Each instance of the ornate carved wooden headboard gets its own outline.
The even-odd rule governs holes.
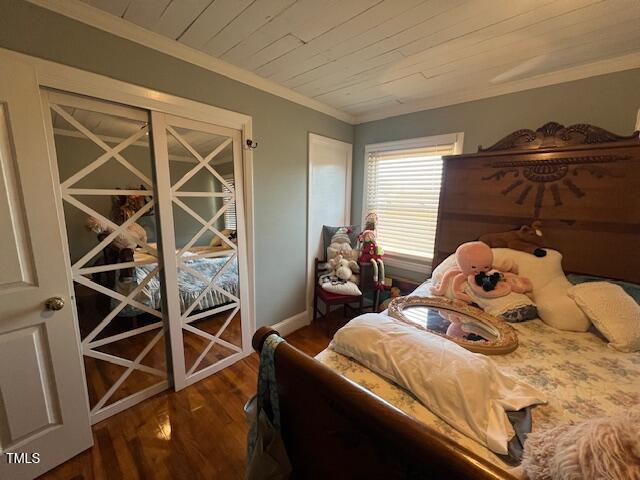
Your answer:
[[[626,137],[616,135],[597,127],[581,124],[566,127],[551,121],[536,130],[517,130],[487,149],[479,147],[477,153],[444,157],[444,168],[436,242],[434,266],[455,250],[460,243],[476,239],[484,233],[505,231],[538,219],[542,221],[548,246],[562,252],[564,271],[598,275],[640,283],[640,146],[639,131]]]

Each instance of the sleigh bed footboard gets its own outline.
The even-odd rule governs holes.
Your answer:
[[[510,474],[476,455],[440,433],[415,420],[363,388],[344,378],[321,363],[284,341],[275,351],[275,365],[279,396],[283,439],[294,471],[294,478],[311,479],[438,479],[515,479]],[[265,339],[276,331],[268,327],[262,327],[253,336],[253,346],[259,353]]]

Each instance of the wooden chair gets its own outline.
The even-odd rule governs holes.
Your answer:
[[[321,273],[326,273],[326,270],[320,270],[320,264],[324,263],[315,257],[314,266],[314,284],[313,307],[313,321],[317,321],[318,315],[324,320],[333,305],[343,305],[344,311],[344,316],[347,317],[349,310],[358,314],[362,313],[364,305],[364,297],[362,294],[358,296],[332,293],[325,290],[318,284],[318,280]],[[324,314],[319,308],[318,302],[320,299],[325,306]],[[352,304],[357,304],[357,307],[353,307]]]

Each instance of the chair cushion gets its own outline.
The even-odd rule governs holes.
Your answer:
[[[326,302],[333,302],[337,303],[341,302],[348,303],[359,301],[360,295],[349,295],[333,293],[326,290],[319,286],[316,286],[316,295]]]

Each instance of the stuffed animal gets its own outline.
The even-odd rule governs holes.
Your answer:
[[[153,197],[136,194],[130,195],[115,195],[111,197],[112,201],[112,208],[110,216],[113,221],[119,224],[127,220],[145,205],[152,200]],[[140,185],[138,189],[142,191],[146,190],[145,185]],[[127,190],[134,190],[137,188],[135,187],[128,187]],[[116,190],[120,190],[119,186]]]
[[[524,293],[532,289],[531,281],[523,277],[518,277],[513,271],[518,269],[511,261],[508,265],[501,266],[503,270],[495,269],[493,253],[490,247],[482,242],[477,241],[461,244],[456,251],[456,260],[457,266],[450,269],[445,273],[440,283],[432,287],[432,292],[436,295],[446,296],[451,285],[454,298],[461,300],[468,303],[473,303],[472,297],[464,291],[467,286],[471,289],[474,294],[487,298],[495,298],[507,295],[512,291]]]
[[[384,300],[379,307],[379,312],[381,312],[388,308],[389,305],[392,300],[401,296],[401,291],[400,289],[396,287],[392,287],[390,290],[390,297]]]
[[[331,275],[348,282],[358,283],[358,276],[355,274],[359,273],[359,266],[357,262],[343,258],[340,254],[333,259],[329,260],[328,264],[332,270],[329,275]]]
[[[531,226],[523,225],[518,229],[500,233],[492,233],[483,235],[478,239],[493,248],[509,248],[529,253],[539,257],[544,257],[548,253],[542,247],[544,243],[544,237],[541,228],[541,221],[534,221]]]
[[[116,236],[112,243],[115,247],[122,249],[126,248],[133,249],[137,246],[144,246],[147,242],[147,234],[143,227],[137,223],[133,223],[125,228],[122,233]],[[111,234],[114,230],[112,227],[90,215],[86,220],[85,225],[88,230],[97,234]]]
[[[378,219],[377,214],[373,213],[375,212],[370,212],[365,219],[365,226],[364,230],[371,230],[375,231],[377,226]]]
[[[463,327],[464,323],[464,317],[460,315],[453,312],[448,312],[443,310],[439,310],[438,312],[442,318],[449,321],[450,323],[446,331],[446,335],[453,338],[464,338],[467,334]]]
[[[339,255],[326,262],[330,269],[329,273],[321,275],[318,280],[318,284],[325,290],[337,294],[358,296],[362,294],[358,287],[358,277],[359,267],[358,263],[352,260],[348,260]]]
[[[382,247],[377,244],[375,230],[377,219],[376,214],[371,213],[367,215],[365,223],[366,229],[359,234],[358,239],[362,246],[360,250],[359,261],[363,263],[371,263],[373,268],[373,280],[378,290],[384,289],[384,284],[385,272],[383,259],[384,253]]]
[[[356,260],[358,256],[357,251],[353,249],[349,238],[350,228],[346,227],[342,227],[332,236],[330,244],[327,249],[327,260],[331,260],[340,255],[348,260]]]

